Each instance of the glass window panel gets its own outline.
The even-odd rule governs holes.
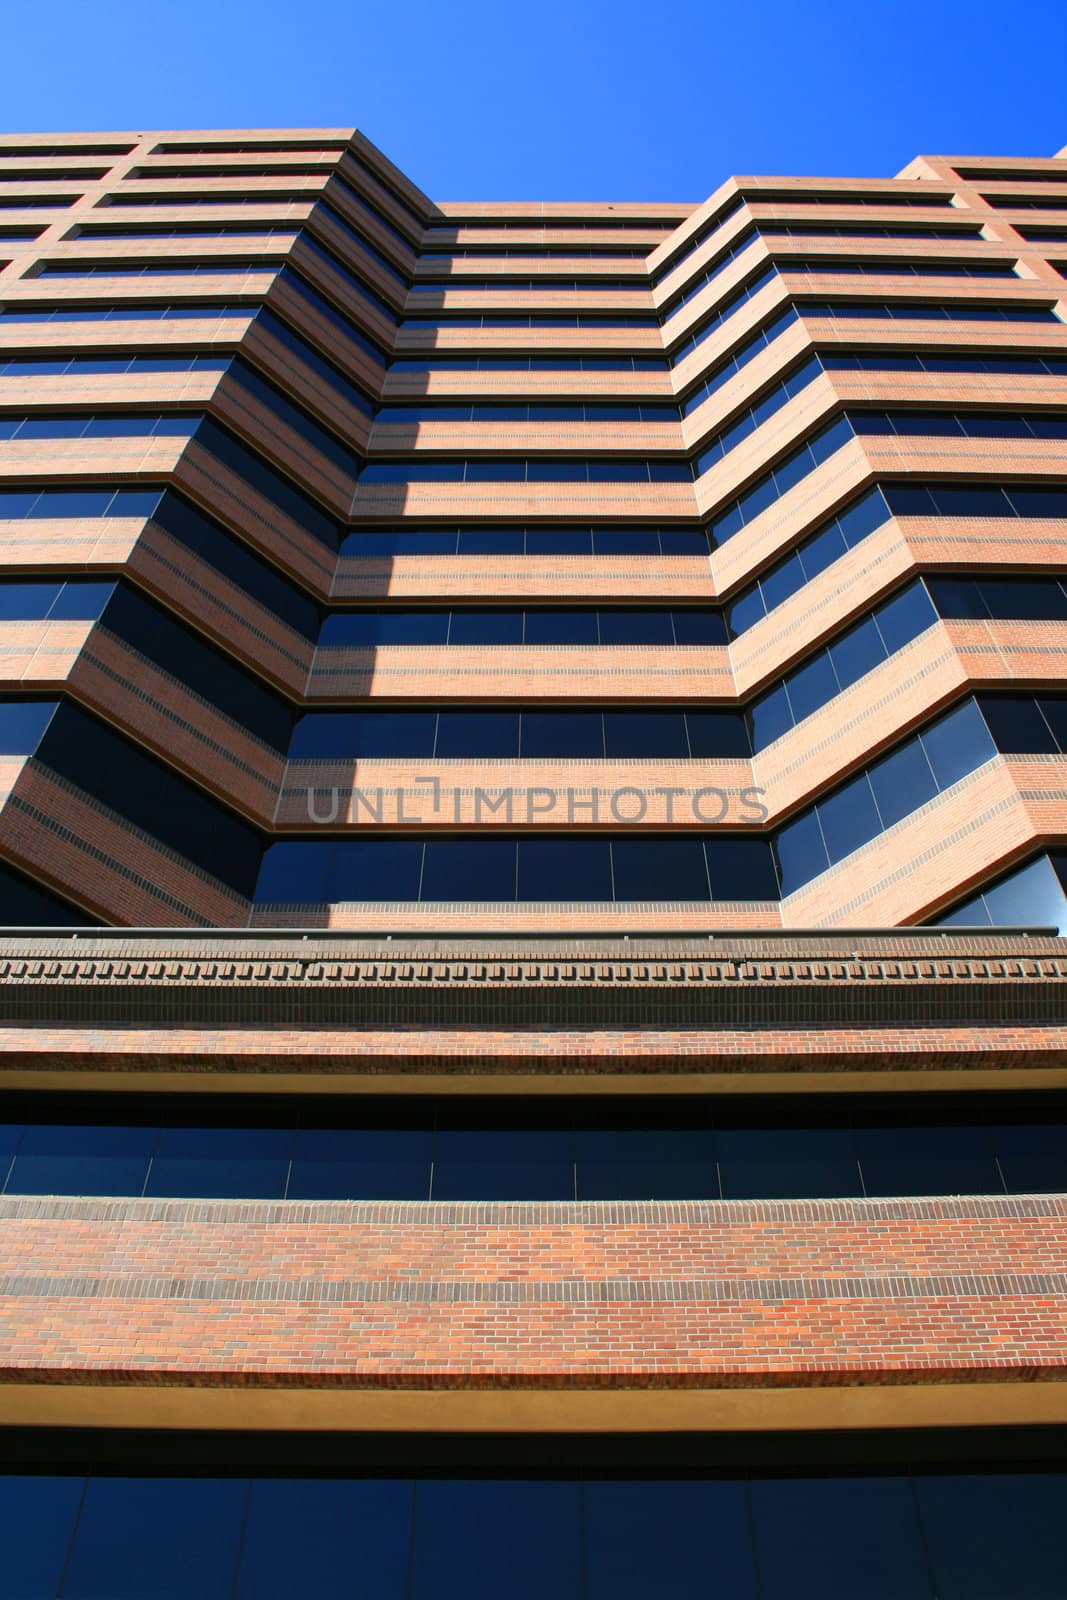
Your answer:
[[[834,522],[814,535],[803,544],[797,553],[805,578],[809,581],[827,568],[836,560],[845,553],[848,547],[840,527]]]
[[[576,1135],[577,1177],[577,1198],[581,1200],[603,1199],[718,1199],[719,1189],[713,1135],[707,1128],[645,1128],[578,1128]]]
[[[828,653],[821,652],[788,676],[785,685],[795,722],[799,722],[821,707],[838,693],[836,673]]]
[[[994,926],[1015,926],[1038,925],[1063,927],[1067,908],[1063,889],[1048,857],[1043,856],[1016,871],[985,891],[983,898],[987,914]]]
[[[933,487],[932,492],[938,514],[948,517],[993,516],[1010,516],[1011,509],[1004,495],[998,490],[977,486],[938,484]],[[895,500],[900,491],[895,486],[892,492]]]
[[[532,645],[596,645],[598,641],[597,613],[592,611],[540,610],[531,610],[526,613],[525,643]]]
[[[321,648],[371,648],[381,645],[426,644],[444,644],[448,636],[449,613],[443,612],[360,612],[328,614],[323,620],[319,641]]]
[[[829,863],[817,814],[813,809],[779,830],[775,843],[775,849],[778,860],[782,896],[787,896],[825,870]]]
[[[503,612],[456,611],[452,613],[448,639],[450,645],[465,646],[492,645],[521,645],[523,641],[523,615],[521,611]]]
[[[0,1563],[3,1575],[3,1592],[7,1600],[52,1600],[58,1589],[85,1482],[81,1477],[38,1476],[0,1476]]]
[[[926,586],[938,615],[944,619],[988,620],[989,610],[983,598],[984,584],[980,586],[974,580],[961,578],[932,576],[925,579]]]
[[[778,900],[779,888],[770,842],[766,839],[722,836],[705,840],[705,851],[711,884],[712,898],[716,900],[747,901]]]
[[[867,776],[862,774],[819,803],[818,811],[831,865],[840,861],[881,832],[882,825]]]
[[[731,637],[738,637],[765,616],[766,608],[760,587],[757,585],[727,607],[726,616]]]
[[[1067,1191],[1067,1125],[1066,1124],[1014,1125],[993,1130],[992,1137],[999,1166],[1007,1193],[1053,1192],[1058,1193]]]
[[[406,1124],[402,1128],[373,1126],[368,1128],[306,1129],[296,1133],[287,1191],[287,1199],[429,1199],[433,1129]]]
[[[156,1137],[155,1128],[38,1125],[27,1127],[7,1182],[8,1194],[140,1195],[145,1182]]]
[[[428,1479],[418,1485],[410,1600],[437,1600],[449,1593],[471,1600],[532,1600],[577,1600],[580,1584],[579,1487],[577,1483],[497,1480],[471,1481]]]
[[[984,579],[981,583],[981,590],[993,617],[1026,620],[1062,620],[1067,618],[1067,599],[1059,582],[1052,580],[1037,580],[1015,579],[1010,580]]]
[[[252,1483],[234,1600],[352,1600],[356,1596],[377,1600],[403,1600],[410,1543],[413,1491],[411,1482],[385,1479],[342,1480],[306,1479],[261,1479]]]
[[[523,759],[562,759],[601,758],[604,754],[603,720],[600,711],[527,711],[522,714],[521,752]]]
[[[840,686],[844,690],[886,659],[886,648],[873,618],[867,618],[829,646],[829,653],[835,669]]]
[[[1058,753],[1058,744],[1033,696],[984,695],[979,697],[978,704],[998,750],[1005,753]]]
[[[286,1129],[182,1128],[161,1128],[144,1193],[153,1196],[185,1196],[215,1198],[272,1198],[284,1196],[293,1141],[292,1133]]]
[[[675,642],[672,616],[670,611],[604,610],[599,613],[600,641],[603,645],[627,646],[646,645],[671,645]]]
[[[906,1476],[892,1477],[757,1479],[751,1483],[751,1505],[758,1556],[761,1600],[825,1600],[834,1595],[848,1596],[850,1600],[933,1600],[918,1518]]]
[[[587,1481],[584,1490],[584,1522],[587,1574],[585,1600],[648,1600],[657,1595],[663,1600],[754,1600],[757,1593],[744,1483],[736,1481],[637,1481]]]
[[[326,902],[326,875],[331,847],[324,843],[308,841],[274,843],[265,850],[254,896],[257,903],[297,903],[317,905]]]
[[[673,613],[675,641],[678,645],[718,646],[727,644],[728,638],[724,621],[720,612],[708,609],[703,611],[689,610],[678,610]]]
[[[850,1131],[846,1128],[718,1128],[716,1146],[723,1197],[728,1199],[853,1196],[863,1194]]]
[[[698,838],[645,836],[615,839],[612,843],[615,897],[619,901],[701,901],[711,898],[702,844]]]
[[[0,620],[44,620],[59,594],[60,583],[36,583],[0,582]]]
[[[1067,697],[1038,696],[1037,704],[1051,729],[1061,752],[1067,752]]]
[[[523,901],[612,901],[612,878],[609,840],[599,838],[550,838],[520,839],[518,846],[518,900]]]
[[[1002,1194],[1004,1188],[995,1163],[993,1141],[988,1128],[963,1126],[905,1127],[856,1128],[855,1143],[867,1194],[877,1196],[947,1194]]]
[[[96,620],[115,591],[116,586],[114,582],[73,581],[64,583],[48,615],[49,621],[64,620]]]
[[[521,530],[460,530],[458,538],[458,553],[462,555],[479,554],[507,554],[522,555],[525,547],[525,533]]]
[[[63,1584],[63,1600],[186,1600],[195,1593],[199,1600],[229,1600],[234,1579],[246,1483],[241,1479],[94,1478],[89,1483]]]
[[[516,893],[516,847],[513,839],[457,838],[427,840],[420,898],[424,901],[513,901]]]
[[[691,757],[696,759],[733,758],[748,760],[752,752],[744,715],[726,711],[686,711],[685,716]]]
[[[325,899],[332,903],[351,901],[415,901],[419,894],[419,878],[422,861],[422,847],[419,841],[408,839],[347,839],[332,845],[327,873]],[[411,802],[413,812],[417,811],[417,802]]]
[[[530,555],[588,555],[592,553],[592,535],[590,530],[542,530],[530,529],[526,535],[526,553]]]
[[[606,711],[604,715],[605,745],[607,758],[647,758],[686,759],[689,751],[684,717],[681,712]]]
[[[435,753],[437,758],[494,758],[517,757],[519,752],[519,713],[511,711],[463,711],[447,709],[440,712]]]
[[[291,739],[289,754],[291,760],[335,759],[348,761],[359,758],[392,757],[430,758],[433,754],[437,716],[435,712],[412,712],[392,710],[386,712],[318,712],[306,714],[298,720]]]
[[[912,740],[887,757],[873,764],[868,773],[884,828],[888,828],[924,804],[938,792],[937,785],[919,740]]]
[[[1017,1474],[931,1475],[916,1477],[915,1487],[934,1576],[937,1600],[1003,1600],[1007,1596],[1038,1600],[1058,1600],[1063,1593],[1064,1564],[1062,1531],[1063,1509],[1067,1501],[1067,1473],[1025,1473]]]
[[[936,614],[922,583],[916,581],[879,608],[876,614],[876,621],[887,650],[891,654],[915,638],[936,620]]]
[[[970,700],[923,732],[921,740],[940,788],[944,789],[976,769],[996,753],[992,738],[975,702]]]
[[[0,754],[31,754],[37,747],[56,709],[56,701],[10,701],[0,703]]]
[[[794,552],[791,556],[774,568],[759,581],[765,605],[768,611],[772,610],[800,589],[806,581],[805,570],[798,553]]]
[[[569,1128],[526,1126],[519,1128],[506,1126],[496,1119],[493,1126],[465,1126],[462,1110],[447,1113],[435,1139],[432,1200],[569,1200],[574,1198],[574,1135]]]

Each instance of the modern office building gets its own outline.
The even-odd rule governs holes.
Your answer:
[[[357,132],[336,129],[27,136],[0,139],[0,1155],[0,1594],[26,1600],[523,1597],[1061,1596],[1067,1458],[1067,945],[1067,460],[1067,158],[919,158],[894,179],[731,178],[703,204],[432,203]]]

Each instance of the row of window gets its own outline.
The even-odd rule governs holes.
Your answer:
[[[497,609],[433,610],[389,607],[378,610],[333,612],[325,618],[319,640],[320,648],[371,648],[383,645],[503,645],[706,646],[725,645],[728,641],[722,614],[717,608],[682,609],[650,608],[599,609]]]
[[[378,411],[376,420],[380,425],[409,424],[437,421],[465,423],[495,421],[524,422],[557,421],[611,422],[615,421],[676,422],[680,419],[678,404],[639,402],[495,402],[471,402],[440,403],[426,401],[408,405],[384,405]]]
[[[852,439],[854,435],[849,419],[842,415],[782,459],[774,469],[761,477],[749,488],[720,511],[708,524],[709,537],[714,548],[727,541]]]
[[[311,712],[297,719],[289,747],[289,760],[427,759],[675,759],[679,760],[748,759],[751,751],[744,717],[738,712],[722,710],[649,710],[551,709],[528,707],[520,709],[405,709]],[[17,712],[20,702],[5,702]]]
[[[697,477],[709,470],[781,409],[821,374],[823,369],[819,356],[813,355],[765,391],[758,400],[740,412],[727,427],[712,436],[693,462],[694,473]]]
[[[740,592],[726,609],[730,636],[738,637],[888,520],[890,515],[903,516],[1067,518],[1067,490],[1016,485],[1004,486],[939,482],[928,485],[910,482],[885,484],[884,488],[869,491],[811,534],[798,547],[767,570],[756,582]]]
[[[807,1109],[804,1125],[747,1125],[744,1112],[712,1121],[701,1101],[674,1106],[674,1117],[588,1110],[577,1114],[542,1102],[521,1112],[499,1103],[466,1111],[453,1103],[379,1106],[367,1118],[341,1110],[339,1124],[300,1127],[239,1125],[182,1125],[180,1110],[158,1125],[127,1120],[107,1126],[25,1120],[0,1124],[0,1192],[9,1195],[76,1195],[227,1199],[477,1201],[723,1200],[1058,1192],[1067,1186],[1067,1124],[1054,1118],[1042,1122],[910,1125],[884,1111],[878,1125],[851,1125],[837,1116],[821,1127]]]
[[[933,303],[915,301],[881,302],[851,300],[844,302],[810,302],[802,304],[799,309],[805,317],[825,317],[837,320],[947,321],[1058,324],[1060,320],[1052,306],[1021,302],[1005,305],[992,305],[967,302],[959,304]]]
[[[776,270],[771,267],[765,269],[729,297],[717,310],[701,323],[696,332],[689,335],[682,342],[671,349],[668,359],[672,368],[677,366],[696,350],[703,343],[723,327],[728,320],[745,304],[769,285],[778,281]]]
[[[26,378],[39,376],[82,375],[203,371],[225,371],[231,360],[230,355],[186,354],[182,355],[123,355],[111,356],[79,355],[51,357],[15,357],[0,360],[0,377]]]
[[[487,329],[492,330],[508,328],[536,329],[549,328],[596,328],[602,330],[617,328],[658,328],[658,319],[654,313],[624,314],[611,309],[595,312],[588,311],[567,316],[553,313],[507,314],[462,314],[450,317],[432,316],[407,316],[400,324],[401,330],[431,333],[449,329]]]
[[[256,306],[252,303],[227,305],[198,302],[187,302],[171,305],[144,305],[137,302],[107,306],[78,307],[66,304],[44,307],[24,306],[16,302],[0,308],[0,317],[12,321],[29,323],[122,321],[135,320],[209,320],[217,318],[248,317],[255,314]]]
[[[378,558],[402,555],[605,555],[609,556],[660,555],[709,555],[708,535],[700,528],[539,528],[492,526],[484,528],[440,529],[358,529],[348,534],[340,546],[343,558]]]
[[[682,416],[688,416],[702,403],[732,378],[765,349],[788,327],[798,320],[798,313],[791,306],[745,342],[731,355],[716,365],[687,397],[682,407]]]
[[[857,238],[916,239],[940,242],[955,242],[976,240],[982,236],[978,225],[963,225],[950,228],[937,228],[922,224],[887,224],[827,223],[804,221],[793,223],[774,222],[761,220],[757,227],[762,238],[825,236],[844,238]]]
[[[509,247],[492,244],[469,245],[456,245],[448,249],[421,250],[417,256],[420,263],[472,258],[506,258],[561,257],[569,259],[601,258],[624,259],[642,259],[647,256],[651,247],[643,245],[632,246],[609,244],[582,246],[563,243],[550,244],[538,243]]]
[[[20,440],[76,438],[161,437],[188,437],[195,429],[198,418],[176,415],[160,416],[111,413],[98,416],[52,416],[37,414],[30,416],[0,417],[0,440]]]
[[[859,260],[826,256],[811,259],[795,258],[780,258],[777,263],[778,271],[785,273],[801,272],[816,274],[892,277],[941,278],[955,277],[977,279],[1018,277],[1017,268],[1011,263],[919,260],[905,262],[897,258],[882,260],[872,258]]]
[[[517,354],[508,356],[478,357],[455,357],[435,355],[430,357],[396,360],[389,363],[389,373],[412,372],[463,371],[467,372],[530,371],[643,372],[668,370],[665,357],[623,356],[532,356]]]
[[[779,893],[771,845],[765,838],[713,835],[658,836],[639,834],[607,836],[499,837],[482,836],[324,839],[273,843],[266,848],[255,891],[256,903],[314,905],[350,902],[634,902],[775,901]]]
[[[823,1600],[831,1594],[908,1600],[1050,1600],[1062,1591],[1061,1523],[1067,1473],[1049,1470],[925,1471],[894,1466],[871,1472],[687,1476],[684,1470],[643,1479],[602,1467],[581,1478],[571,1461],[567,1476],[506,1475],[493,1462],[477,1476],[440,1468],[415,1481],[400,1476],[272,1475],[182,1477],[144,1472],[136,1456],[126,1475],[0,1477],[6,1593],[23,1600],[290,1600],[345,1600],[354,1594],[378,1600],[498,1600],[504,1589],[511,1600],[637,1600],[641,1597],[719,1595],[735,1600]]]
[[[1042,926],[1055,928],[1060,935],[1067,933],[1067,854],[1056,852],[1040,855],[1023,866],[1013,869],[974,895],[967,897],[949,912],[933,919],[940,926]]]
[[[1024,356],[992,353],[980,355],[968,352],[940,351],[911,352],[887,351],[853,353],[825,351],[820,356],[825,370],[836,371],[924,372],[938,373],[978,372],[1002,376],[1037,375],[1067,376],[1067,356],[1033,354]]]
[[[438,281],[417,280],[410,284],[409,294],[442,293],[454,290],[485,292],[512,292],[531,291],[558,292],[562,291],[627,293],[647,297],[647,285],[630,278],[618,278],[599,273],[591,273],[584,277],[573,279],[544,275],[535,278],[495,277],[479,279],[462,275]]]
[[[692,482],[692,467],[688,461],[675,461],[619,459],[513,459],[472,458],[464,460],[413,461],[407,460],[369,462],[360,473],[360,484],[404,484],[414,482],[444,482],[483,483],[494,482],[645,483]]]
[[[137,518],[151,516],[159,502],[160,490],[151,488],[118,488],[93,486],[66,490],[40,489],[0,489],[0,520],[7,520],[97,517],[124,517]]]
[[[207,262],[190,260],[139,264],[135,266],[125,265],[118,261],[89,264],[68,262],[42,266],[34,275],[34,281],[99,277],[207,276],[265,274],[277,271],[278,263],[269,261],[253,261],[235,262],[227,258],[222,260]]]
[[[282,237],[291,238],[303,226],[298,219],[285,222],[267,221],[246,224],[233,222],[202,225],[191,223],[164,223],[154,226],[133,227],[117,225],[78,225],[64,235],[64,242],[76,239],[124,240],[202,238],[218,238],[249,235],[272,238]]]
[[[986,413],[979,412],[957,413],[913,410],[902,412],[849,412],[848,416],[856,433],[862,435],[897,436],[995,438],[1030,438],[1048,440],[1067,439],[1067,417],[1062,415]]]
[[[990,697],[983,697],[981,702],[971,698],[846,781],[777,832],[776,844],[782,895],[787,896],[995,757],[998,748],[983,711]]]

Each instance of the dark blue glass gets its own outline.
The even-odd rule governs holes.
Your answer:
[[[294,729],[289,748],[290,760],[326,760],[350,761],[360,758],[393,757],[402,758],[433,757],[437,714],[433,712],[391,711],[313,712],[300,717]]]
[[[604,715],[605,749],[608,758],[629,759],[687,759],[689,752],[684,715],[680,712],[606,711]]]
[[[705,840],[705,851],[713,900],[741,902],[779,900],[779,886],[769,839],[723,835]]]
[[[478,611],[454,611],[451,616],[448,638],[449,644],[459,646],[506,645],[521,645],[523,641],[523,613],[519,611],[504,612]]]
[[[872,764],[868,774],[883,826],[888,828],[924,804],[938,792],[938,787],[919,740],[911,740],[890,755]]]
[[[785,685],[795,722],[800,722],[835,696],[839,689],[836,674],[829,653],[822,651],[788,676]]]
[[[234,1600],[353,1600],[354,1595],[376,1600],[403,1600],[410,1543],[414,1485],[403,1480],[262,1479],[252,1483]]]
[[[67,1126],[46,1124],[27,1127],[7,1180],[7,1193],[38,1194],[139,1195],[146,1181],[156,1130],[142,1127]]]
[[[983,695],[978,698],[978,704],[997,750],[1009,754],[1056,754],[1059,750],[1058,743],[1033,696],[997,695]]]
[[[525,547],[525,535],[523,530],[495,529],[484,530],[472,529],[459,531],[457,548],[460,555],[483,554],[523,555]]]
[[[544,530],[530,529],[526,535],[526,553],[530,555],[588,555],[592,553],[592,535],[590,530],[548,529]]]
[[[1061,1125],[1013,1125],[994,1130],[993,1139],[998,1166],[1008,1193],[1059,1192],[1067,1191],[1067,1126]]]
[[[989,1129],[979,1126],[902,1127],[857,1128],[854,1140],[867,1194],[878,1196],[910,1196],[932,1194],[1003,1194],[1003,1184],[996,1165],[994,1143]]]
[[[923,732],[921,736],[923,746],[940,788],[945,789],[976,769],[996,753],[996,748],[976,703],[970,700]]]
[[[85,1482],[81,1477],[38,1476],[0,1476],[0,1563],[5,1600],[55,1600],[67,1555]]]
[[[1063,1508],[1067,1500],[1067,1475],[1061,1472],[1017,1474],[926,1475],[915,1478],[915,1488],[933,1572],[937,1600],[1002,1600],[1008,1596],[1029,1600],[1059,1600],[1063,1593]]]
[[[674,641],[672,614],[668,611],[632,610],[603,611],[599,612],[600,644],[618,646],[655,645],[672,645]]]
[[[593,1480],[584,1485],[584,1525],[586,1549],[586,1600],[699,1600],[755,1600],[757,1593],[745,1484],[737,1481],[651,1480],[643,1483]]]
[[[867,618],[829,646],[829,653],[842,691],[861,678],[886,658],[886,648],[873,618]]]
[[[97,620],[105,606],[115,592],[116,586],[114,582],[71,581],[63,584],[55,601],[48,614],[48,620]]]
[[[759,585],[743,593],[726,608],[726,618],[730,636],[737,638],[766,615],[766,607]]]
[[[494,758],[517,757],[519,753],[519,713],[514,711],[464,711],[445,708],[439,716],[435,754],[437,758]]]
[[[604,838],[549,837],[520,839],[518,845],[518,901],[611,901],[613,896],[610,843]]]
[[[716,1199],[720,1196],[712,1133],[707,1128],[657,1127],[579,1128],[576,1133],[577,1198],[581,1200],[644,1199]]]
[[[574,1196],[574,1136],[569,1128],[537,1127],[535,1116],[526,1116],[530,1126],[507,1127],[498,1120],[490,1127],[465,1125],[462,1111],[445,1113],[435,1139],[432,1195],[433,1201],[458,1200],[572,1200]]]
[[[0,582],[0,620],[43,620],[48,614],[58,597],[61,585],[55,582],[45,583]]]
[[[862,1194],[859,1169],[850,1131],[846,1128],[769,1128],[719,1127],[716,1138],[716,1152],[724,1199],[857,1196]]]
[[[343,839],[331,847],[326,882],[326,898],[329,902],[412,901],[418,898],[422,848],[419,841],[407,838],[383,839]],[[412,813],[417,814],[419,801],[410,800]]]
[[[923,1548],[922,1533],[906,1476],[890,1478],[856,1476],[847,1478],[757,1479],[749,1486],[759,1569],[761,1600],[827,1600],[831,1596],[848,1596],[850,1600],[935,1600]]]
[[[779,829],[775,842],[775,850],[778,860],[782,897],[787,896],[825,870],[829,863],[817,814],[815,808]]]
[[[449,612],[411,612],[338,612],[327,615],[323,621],[319,642],[321,648],[372,648],[379,645],[412,644],[443,644],[447,641]]]
[[[598,641],[597,613],[593,611],[539,610],[528,610],[525,619],[525,642],[530,645],[596,645]]]
[[[924,580],[937,614],[944,619],[988,620],[990,613],[983,597],[985,583],[980,585],[971,579],[935,576]]]
[[[182,1600],[194,1594],[201,1600],[230,1600],[236,1565],[246,1484],[240,1479],[94,1478],[89,1481],[62,1590],[66,1600]]]
[[[1060,879],[1047,855],[1040,858],[1013,872],[986,891],[982,898],[990,921],[997,926],[1050,926],[1062,929],[1067,919],[1067,904]]]
[[[920,634],[936,620],[936,612],[921,582],[914,582],[889,601],[881,606],[876,613],[876,621],[888,653],[892,654]]]
[[[1037,705],[1052,731],[1058,750],[1067,753],[1067,697],[1038,696]]]
[[[287,1129],[173,1128],[160,1128],[145,1191],[146,1195],[218,1198],[282,1198],[285,1192],[294,1135]]]
[[[418,1483],[410,1600],[440,1600],[449,1595],[466,1600],[522,1600],[577,1600],[580,1592],[579,1486],[576,1482],[496,1481],[425,1480]]]
[[[711,898],[702,844],[699,839],[680,836],[672,837],[646,835],[642,837],[618,838],[611,843],[616,901],[703,901]]]
[[[867,776],[861,774],[818,803],[818,812],[831,865],[840,861],[881,832],[882,825]]]
[[[805,569],[797,552],[793,553],[765,574],[760,581],[760,586],[767,611],[771,611],[802,587],[806,581]]]
[[[374,1126],[365,1128],[307,1129],[296,1132],[286,1197],[290,1199],[357,1199],[380,1200],[406,1199],[425,1200],[429,1198],[433,1135],[430,1126],[393,1128]]]
[[[553,711],[524,711],[522,715],[521,738],[521,754],[524,759],[598,759],[604,756],[603,718],[599,711]]]
[[[275,903],[319,905],[327,901],[326,876],[330,846],[318,841],[287,841],[270,845],[265,851],[254,894],[256,903]],[[323,798],[323,805],[328,805],[329,795]]]
[[[736,712],[720,711],[690,711],[685,712],[690,754],[693,759],[709,759],[722,758],[748,760],[752,753],[751,743],[744,716]]]
[[[805,579],[809,581],[827,568],[844,554],[848,547],[841,529],[836,520],[812,536],[801,545],[797,554]]]
[[[56,709],[57,701],[7,701],[0,703],[0,754],[32,754],[36,749]]]
[[[478,837],[429,839],[426,844],[420,899],[425,902],[440,901],[448,902],[513,901],[516,894],[516,847],[513,840]]]
[[[1004,579],[990,578],[981,580],[980,587],[990,611],[994,617],[1027,620],[1067,620],[1067,599],[1059,582],[1049,579]]]
[[[677,610],[673,613],[675,641],[678,645],[723,646],[729,642],[724,621],[720,612],[716,610],[706,609],[701,611],[691,610]]]

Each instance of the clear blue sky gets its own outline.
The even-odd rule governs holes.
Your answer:
[[[1067,143],[1067,47],[1062,0],[999,0],[848,0],[799,7],[777,0],[674,0],[374,0],[54,0],[8,8],[0,43],[4,63],[0,118],[6,131],[309,125],[357,125],[434,199],[602,199],[701,200],[731,173],[889,176],[917,153],[1050,155]]]

